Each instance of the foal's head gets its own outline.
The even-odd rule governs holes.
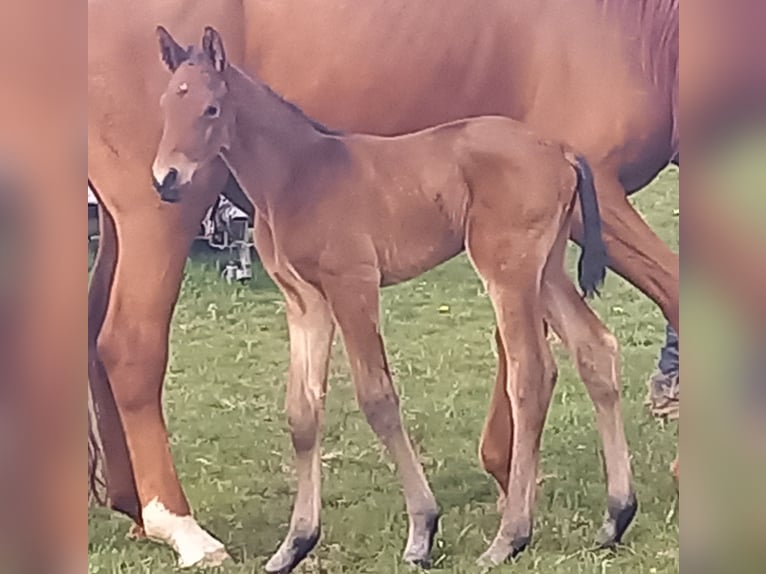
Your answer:
[[[228,65],[221,37],[217,31],[209,27],[205,28],[201,48],[195,47],[184,48],[175,41],[166,29],[160,26],[157,30],[162,60],[172,73],[168,86],[160,101],[164,116],[163,133],[152,169],[154,186],[164,201],[175,202],[180,199],[179,189],[190,181],[199,169],[212,161],[221,151],[229,146],[234,120],[234,113],[226,103],[228,91],[225,74]]]

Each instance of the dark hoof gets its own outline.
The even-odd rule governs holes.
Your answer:
[[[404,561],[411,567],[420,569],[424,570],[428,570],[431,568],[432,564],[430,556],[413,558],[405,556]]]
[[[621,542],[623,536],[635,517],[638,507],[636,495],[632,493],[624,503],[610,498],[608,502],[607,517],[598,535],[597,540],[599,547],[604,548],[610,548]]]
[[[489,548],[477,561],[477,565],[486,569],[498,566],[514,558],[527,549],[531,543],[532,537],[531,533],[527,536],[522,536],[514,539],[508,544],[496,539]]]
[[[515,558],[519,554],[523,552],[528,548],[531,543],[531,535],[529,536],[522,537],[513,541],[511,545],[512,551],[511,558]]]
[[[440,517],[439,513],[435,513],[425,518],[423,526],[419,529],[420,533],[415,533],[411,538],[412,540],[405,551],[404,560],[409,565],[422,569],[430,569],[432,564],[431,561],[431,553],[433,546],[435,536],[438,531]]]
[[[315,532],[307,536],[300,536],[286,539],[274,555],[265,566],[265,570],[270,574],[287,574],[293,570],[315,547],[320,537],[321,532],[321,528],[317,528]]]

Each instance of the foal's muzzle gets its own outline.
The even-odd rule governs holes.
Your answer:
[[[154,187],[159,194],[162,201],[173,203],[180,201],[179,188],[177,184],[178,176],[178,171],[174,168],[170,168],[160,183],[154,176],[152,179]]]

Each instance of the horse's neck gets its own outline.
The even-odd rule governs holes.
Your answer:
[[[298,148],[314,143],[320,135],[311,120],[291,104],[283,100],[264,84],[253,81],[237,68],[232,67],[227,78],[236,109],[238,137],[249,139],[257,137],[259,141],[266,140],[276,146],[291,149]]]
[[[272,211],[303,158],[323,137],[305,116],[293,109],[268,89],[251,81],[239,70],[233,69],[228,81],[235,108],[236,120],[230,148],[222,155],[242,187],[259,210],[268,213]]]

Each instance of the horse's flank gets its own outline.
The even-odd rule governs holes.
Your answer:
[[[645,71],[658,88],[661,93],[670,95],[672,122],[672,143],[673,155],[678,154],[679,139],[679,0],[602,0],[607,8],[627,12],[633,11],[642,47],[642,64]]]

